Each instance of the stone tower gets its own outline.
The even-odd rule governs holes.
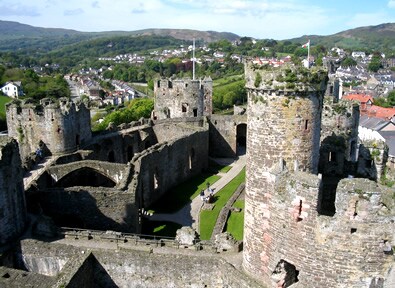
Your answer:
[[[23,187],[23,172],[21,166],[21,162],[18,147],[18,143],[13,139],[6,137],[0,137],[0,246],[9,243],[16,238],[20,236],[25,226],[26,214],[26,208]]]
[[[287,66],[274,68],[262,66],[258,67],[247,62],[245,69],[246,85],[248,95],[247,134],[246,200],[244,232],[244,258],[243,265],[247,272],[264,280],[265,284],[270,284],[268,267],[270,266],[271,246],[271,215],[276,207],[271,207],[270,200],[276,193],[276,183],[274,173],[279,167],[281,171],[285,167],[291,171],[301,171],[316,174],[318,169],[321,119],[323,97],[326,87],[327,74],[324,70],[309,71],[301,67]],[[301,199],[295,199],[297,206]]]
[[[163,79],[157,80],[154,87],[155,101],[153,115],[154,120],[159,119],[189,117],[210,116],[212,113],[212,99],[213,83],[210,77],[206,77],[202,80],[182,79],[173,80],[169,79]]]
[[[23,160],[35,151],[41,145],[45,145],[48,150],[53,154],[75,151],[81,144],[85,143],[91,139],[90,112],[83,102],[76,104],[66,98],[62,98],[56,101],[47,98],[41,100],[38,104],[29,99],[22,102],[18,100],[7,104],[7,117],[8,135],[18,141],[20,149],[20,153]]]

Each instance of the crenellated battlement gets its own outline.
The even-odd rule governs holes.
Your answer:
[[[326,85],[328,80],[327,71],[321,68],[313,67],[309,69],[302,67],[289,64],[277,67],[269,66],[261,66],[248,62],[245,65],[245,69],[246,89],[255,90],[258,94],[274,96],[304,96],[309,95],[313,92],[319,92],[320,96],[326,89]]]
[[[210,116],[212,112],[212,99],[213,83],[210,77],[206,77],[202,79],[194,80],[189,78],[177,79],[161,79],[156,81],[156,85],[154,86],[155,102],[155,107],[153,113],[153,117],[155,120],[160,119],[172,118],[189,117]]]
[[[38,103],[30,99],[12,101],[6,105],[6,111],[8,131],[8,135],[18,141],[22,158],[25,159],[39,148],[44,149],[50,153],[54,154],[73,151],[82,143],[91,139],[90,118],[90,112],[86,103],[82,102],[75,103],[66,98],[61,98],[56,100],[45,98]]]

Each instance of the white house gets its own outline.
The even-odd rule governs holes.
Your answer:
[[[1,89],[1,90],[6,96],[14,98],[18,98],[19,96],[23,96],[23,91],[22,86],[20,81],[16,81],[14,82],[6,82],[6,83]]]

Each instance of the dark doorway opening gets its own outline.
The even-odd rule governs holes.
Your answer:
[[[243,155],[246,153],[247,131],[247,125],[245,124],[239,124],[238,126],[237,124],[236,135],[236,154],[239,155]]]
[[[108,162],[110,162],[114,163],[115,161],[115,156],[114,151],[110,151],[108,155]]]
[[[131,145],[129,145],[127,149],[127,156],[128,162],[131,161],[134,155],[133,146]]]

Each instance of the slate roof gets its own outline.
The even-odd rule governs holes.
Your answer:
[[[370,117],[366,115],[362,115],[360,116],[359,125],[361,126],[375,131],[379,131],[385,127],[386,126],[391,124],[392,125],[390,121],[375,117]]]
[[[388,154],[391,156],[395,157],[395,131],[379,131],[379,133],[385,140],[385,141],[389,148]]]

